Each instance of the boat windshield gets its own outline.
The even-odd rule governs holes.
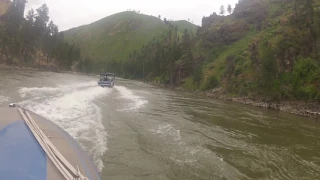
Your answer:
[[[114,79],[114,77],[112,76],[100,76],[100,81],[113,81]]]

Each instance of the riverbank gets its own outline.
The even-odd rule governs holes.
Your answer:
[[[233,102],[262,108],[275,110],[292,114],[300,116],[308,117],[318,119],[320,118],[320,104],[317,102],[313,102],[291,101],[270,102],[266,102],[262,100],[249,98],[250,97],[230,97],[223,93],[219,93],[218,90],[211,90],[213,91],[203,92],[195,92],[198,94],[204,95],[208,97],[213,98],[230,101]]]
[[[269,102],[264,101],[261,99],[255,98],[255,99],[247,97],[232,97],[227,94],[222,88],[215,89],[208,91],[192,91],[184,89],[181,87],[169,87],[162,84],[147,82],[144,83],[148,84],[153,85],[164,88],[168,88],[173,89],[177,91],[189,92],[197,95],[204,96],[215,99],[217,99],[234,102],[235,103],[253,106],[268,109],[284,112],[300,116],[312,118],[316,119],[320,119],[320,103],[318,102],[291,101]]]
[[[163,88],[169,88],[178,91],[189,92],[197,95],[204,96],[211,98],[217,99],[234,102],[239,104],[243,104],[262,108],[275,110],[292,114],[300,116],[308,117],[316,119],[320,119],[320,103],[318,102],[289,101],[273,102],[267,102],[257,98],[253,99],[248,97],[231,97],[224,91],[221,88],[208,91],[192,91],[184,89],[181,87],[169,87],[163,84],[154,83],[150,82],[144,82],[144,83],[156,86]],[[3,64],[0,64],[0,69],[17,70],[41,71],[46,71],[66,73],[77,74],[85,75],[96,76],[96,74],[91,74],[72,71],[61,71],[57,68],[53,66],[48,66],[44,65],[40,66],[15,66]]]
[[[28,66],[22,65],[24,66],[13,65],[1,64],[0,62],[0,69],[13,70],[21,70],[38,71],[47,71],[56,72],[60,72],[59,68],[55,67],[56,66],[46,65],[42,65]]]

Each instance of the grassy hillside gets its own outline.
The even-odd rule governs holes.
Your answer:
[[[268,101],[293,100],[320,101],[320,1],[314,0],[299,1],[283,0],[241,0],[235,7],[233,14],[226,16],[220,16],[215,13],[208,17],[204,17],[202,21],[202,27],[196,28],[187,28],[191,25],[186,21],[164,22],[156,18],[131,12],[120,13],[106,18],[90,25],[78,29],[76,37],[77,41],[88,41],[84,43],[80,43],[91,56],[103,57],[104,59],[113,58],[113,63],[106,64],[100,63],[101,67],[106,67],[126,77],[151,80],[156,82],[179,86],[193,90],[207,90],[218,88],[230,95],[258,98]],[[81,66],[86,67],[89,62],[83,62]],[[125,43],[122,37],[128,38]],[[120,62],[116,60],[124,59]]]
[[[204,27],[198,32],[201,39],[197,41],[198,45],[194,49],[194,54],[199,54],[205,57],[207,61],[203,65],[203,79],[199,88],[204,89],[213,88],[212,83],[212,79],[218,80],[221,87],[231,94],[265,97],[269,100],[298,99],[320,100],[319,53],[318,47],[320,31],[320,14],[319,1],[311,1],[309,5],[304,1],[298,1],[295,3],[291,1],[243,0],[237,6],[233,14],[226,17],[222,17],[212,16],[205,19]]]
[[[91,24],[72,29],[64,32],[64,36],[69,42],[73,42],[79,45],[82,51],[82,56],[89,57],[94,60],[107,61],[117,61],[125,59],[129,56],[129,54],[139,50],[148,43],[160,39],[162,35],[166,34],[170,27],[158,18],[151,16],[139,14],[135,12],[129,11],[112,15]],[[192,29],[195,29],[196,25],[193,25]]]
[[[151,43],[133,56],[129,57],[127,63],[117,65],[122,68],[120,72],[128,77],[137,78],[143,78],[154,81],[179,86],[193,90],[208,90],[220,87],[225,92],[233,96],[245,96],[262,98],[267,101],[280,100],[315,100],[320,101],[320,52],[319,48],[320,38],[320,2],[315,0],[301,1],[292,1],[286,0],[280,1],[258,0],[241,0],[235,8],[233,14],[226,16],[220,16],[215,13],[208,17],[203,18],[202,26],[198,29],[195,38],[191,35],[190,31],[182,34],[176,33],[174,28],[156,43]],[[187,23],[184,21],[174,22],[175,23]]]

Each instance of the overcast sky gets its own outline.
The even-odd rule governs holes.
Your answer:
[[[188,18],[196,24],[201,25],[202,16],[208,16],[214,12],[219,12],[220,6],[230,4],[231,4],[233,8],[238,0],[162,0],[112,0],[114,1],[106,0],[28,0],[27,11],[31,8],[35,9],[45,3],[47,4],[50,10],[50,18],[58,25],[60,30],[65,30],[82,25],[91,23],[107,16],[130,9],[139,10],[143,14],[165,17],[168,19],[177,20],[187,20]]]

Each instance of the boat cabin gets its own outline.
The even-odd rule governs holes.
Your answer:
[[[103,87],[112,87],[114,86],[115,76],[114,74],[110,73],[104,73],[100,74],[100,80],[98,84]]]

